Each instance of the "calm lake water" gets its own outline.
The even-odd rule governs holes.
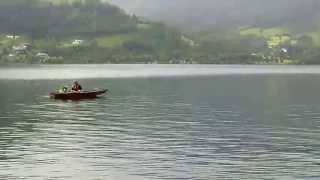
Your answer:
[[[12,66],[0,68],[0,179],[30,179],[34,180],[53,179],[97,180],[112,179],[136,180],[145,179],[304,179],[320,179],[320,66],[211,66],[191,65],[187,66],[171,65],[58,65],[56,66]],[[48,99],[47,94],[63,84],[70,84],[74,78],[79,78],[85,89],[100,87],[110,89],[110,93],[104,97],[94,100],[71,102]]]

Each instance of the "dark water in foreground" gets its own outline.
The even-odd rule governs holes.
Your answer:
[[[94,179],[320,179],[320,75],[270,74],[262,75],[248,74],[246,75],[226,75],[202,77],[174,77],[115,79],[89,79],[81,81],[84,87],[108,87],[111,92],[105,97],[95,100],[72,102],[66,102],[49,99],[46,94],[62,84],[68,84],[70,80],[0,80],[0,179],[79,179],[83,180]]]

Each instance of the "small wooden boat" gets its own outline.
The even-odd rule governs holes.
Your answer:
[[[54,99],[69,100],[74,100],[89,99],[93,99],[99,97],[99,96],[104,94],[109,90],[105,89],[96,89],[98,90],[88,91],[73,91],[65,92],[59,93],[61,92],[56,92],[50,93],[50,97]]]

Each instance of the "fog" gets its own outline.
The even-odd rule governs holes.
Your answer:
[[[150,18],[153,20],[160,20],[169,23],[195,29],[224,28],[243,26],[250,26],[254,25],[263,26],[270,26],[287,25],[302,26],[308,22],[313,24],[317,24],[320,10],[320,1],[316,0],[236,0],[106,0],[119,6],[127,11],[127,12]]]

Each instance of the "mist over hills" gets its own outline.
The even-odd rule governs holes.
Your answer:
[[[320,13],[320,0],[233,0],[228,0],[224,1],[220,0],[139,0],[106,0],[127,10],[128,12],[147,17],[156,20],[164,21],[171,24],[190,29],[195,30],[224,29],[227,28],[236,28],[246,26],[258,26],[262,27],[283,26],[287,26],[297,31],[306,31],[310,28],[313,29],[318,28]]]

